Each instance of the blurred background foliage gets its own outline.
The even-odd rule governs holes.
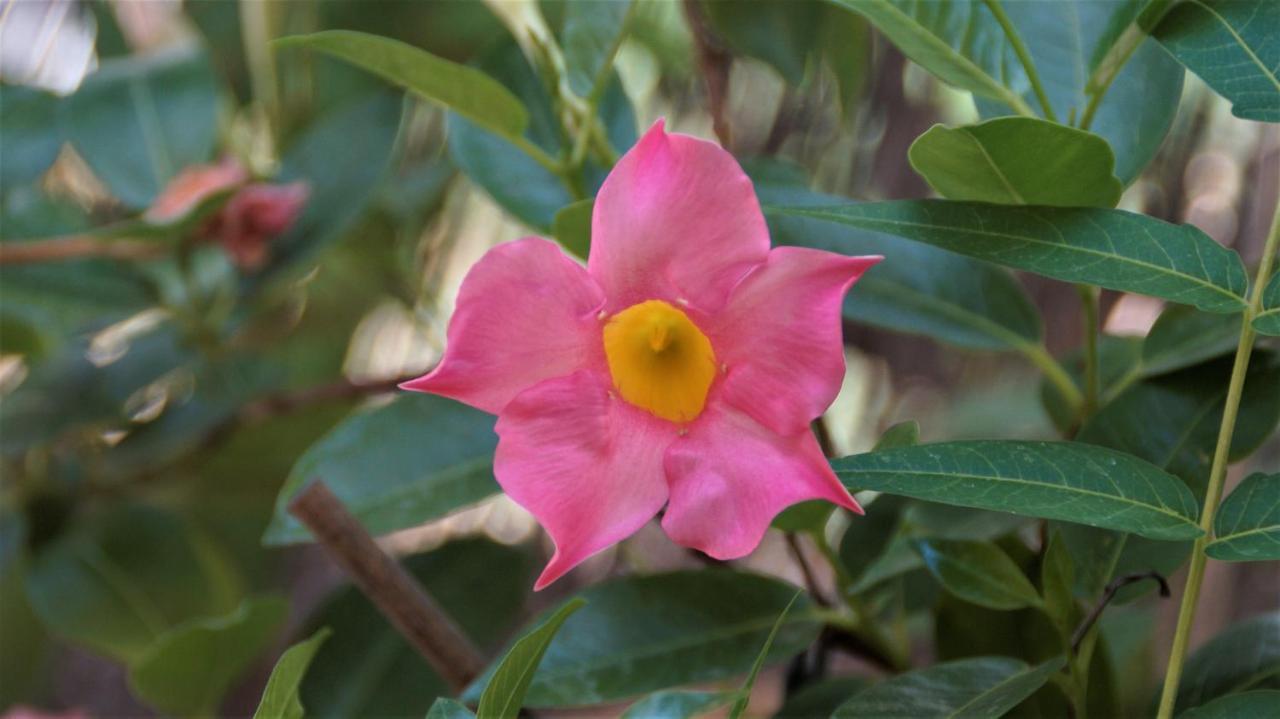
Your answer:
[[[326,626],[333,631],[307,671],[301,694],[311,713],[327,716],[422,716],[444,686],[306,539],[282,502],[319,472],[480,643],[493,650],[530,617],[578,586],[627,571],[702,566],[649,528],[537,598],[527,591],[546,544],[525,513],[494,494],[491,418],[438,397],[395,397],[394,384],[434,364],[461,275],[489,246],[527,234],[554,235],[581,254],[583,205],[607,172],[608,151],[588,162],[579,188],[569,187],[498,136],[323,53],[266,46],[269,38],[342,28],[387,36],[492,74],[529,108],[527,140],[553,157],[570,150],[553,97],[493,7],[477,1],[93,2],[72,9],[96,29],[97,69],[65,97],[11,83],[0,87],[0,239],[7,249],[61,247],[66,257],[0,264],[0,632],[0,707],[31,705],[109,715],[250,714],[282,648]],[[814,194],[869,200],[926,197],[931,189],[907,162],[908,146],[935,123],[968,123],[997,112],[910,63],[860,16],[826,2],[637,2],[598,107],[610,150],[622,152],[658,116],[673,130],[719,139],[744,162],[764,203],[814,204]],[[1054,437],[1073,420],[1017,348],[1029,342],[1065,356],[1082,340],[1074,288],[868,233],[859,241],[889,256],[882,273],[861,282],[847,306],[848,379],[827,421],[838,454],[869,449],[888,426],[915,419],[924,439]],[[1195,226],[1256,261],[1280,178],[1280,132],[1233,116],[1229,103],[1177,68],[1170,88],[1135,84],[1112,92],[1151,93],[1150,117],[1099,117],[1100,134],[1114,124],[1124,208]],[[991,540],[1034,577],[1036,528],[1022,518],[884,497],[845,533],[837,551],[858,591],[917,659],[1003,654],[1041,661],[1051,626],[1035,611],[998,612],[941,592],[912,541]],[[1078,436],[1149,458],[1190,482],[1202,481],[1218,420],[1186,426],[1187,413],[1220,402],[1234,331],[1146,297],[1104,292],[1103,383],[1113,399]],[[140,215],[183,169],[234,156],[258,179],[306,183],[310,197],[289,230],[269,241],[263,265],[248,270],[196,231],[226,196],[163,224]],[[1144,589],[1105,617],[1098,700],[1106,710],[1144,708],[1169,636],[1170,610]],[[1213,565],[1199,637],[1276,604],[1280,576],[1274,564]],[[1261,353],[1247,392],[1242,431],[1259,468],[1280,465],[1274,429],[1280,373],[1273,354]],[[1176,572],[1187,550],[1130,537],[1120,566]],[[797,582],[804,580],[780,532],[741,565]],[[823,245],[834,228],[794,217],[774,219],[774,242]],[[573,36],[569,0],[543,1],[540,10],[566,49],[597,36]],[[847,695],[861,679],[846,677],[789,697],[790,712]],[[1096,548],[1100,530],[1061,525],[1064,547]],[[760,710],[778,706],[786,676],[777,671],[760,684]],[[1077,593],[1090,597],[1109,579],[1076,572]],[[781,607],[764,600],[739,612],[771,622]],[[865,675],[866,665],[840,654],[833,675]],[[1024,709],[1055,714],[1062,701],[1048,692]],[[799,629],[776,649],[799,652],[814,637]],[[1133,431],[1135,416],[1170,425],[1166,434]],[[1141,445],[1171,435],[1195,437],[1173,449]],[[597,699],[614,700],[639,690],[604,684]],[[1168,351],[1140,338],[1165,325]],[[1150,65],[1175,64],[1149,41]],[[738,647],[749,662],[760,636]]]

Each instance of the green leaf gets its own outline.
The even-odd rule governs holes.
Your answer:
[[[315,654],[332,633],[327,627],[315,632],[307,639],[292,646],[282,654],[272,671],[253,719],[303,719],[305,712],[299,693],[303,678]]]
[[[859,677],[840,677],[821,680],[814,683],[805,685],[795,692],[787,695],[784,703],[773,716],[776,719],[797,719],[813,717],[829,717],[842,704],[859,691],[866,688],[869,683],[867,679]]]
[[[1232,625],[1194,652],[1186,662],[1176,698],[1175,713],[1203,705],[1218,697],[1254,689],[1280,689],[1280,612],[1270,612]]]
[[[832,0],[865,16],[905,55],[949,84],[984,97],[992,98],[1017,109],[1023,114],[1035,114],[1020,96],[1030,85],[998,22],[980,2],[969,0],[942,5],[926,1],[882,0]]]
[[[1064,640],[1068,640],[1081,618],[1074,594],[1075,579],[1074,574],[1074,561],[1068,544],[1064,541],[1060,532],[1053,532],[1045,549],[1041,569],[1041,589],[1045,612],[1054,623]]]
[[[1208,2],[1201,0],[1189,0],[1175,5],[1161,21],[1152,34],[1176,59],[1206,82],[1213,89],[1232,103],[1232,114],[1245,119],[1280,123],[1280,45],[1274,41],[1280,30],[1280,6],[1270,0],[1239,0]]]
[[[0,87],[0,126],[5,130],[0,135],[0,155],[5,159],[0,165],[0,183],[8,193],[16,186],[30,184],[39,178],[54,163],[62,143],[62,132],[57,118],[58,98],[52,94],[31,88],[5,84]]]
[[[819,32],[823,6],[814,2],[796,3],[789,0],[713,0],[701,3],[716,35],[724,41],[734,53],[758,59],[773,67],[789,85],[798,86],[803,82],[810,55],[816,51],[814,40]]]
[[[1203,496],[1210,462],[1220,426],[1232,369],[1232,358],[1225,357],[1212,363],[1141,381],[1130,386],[1096,413],[1078,432],[1077,441],[1116,449],[1146,460],[1182,479],[1198,498]],[[1280,356],[1270,352],[1258,351],[1247,373],[1230,454],[1232,460],[1244,459],[1264,441],[1280,421]]]
[[[569,2],[564,7],[565,15],[563,45],[566,75],[571,89],[581,97],[586,98],[595,90],[598,79],[607,78],[611,71],[613,56],[623,39],[623,33],[633,6],[632,0],[615,0],[608,2]]]
[[[431,707],[426,716],[426,719],[473,719],[477,716],[472,712],[463,704],[455,700],[443,697],[437,699]]]
[[[334,633],[317,652],[302,682],[301,697],[309,715],[322,718],[423,716],[437,697],[451,696],[450,688],[357,588],[348,586],[332,594],[306,623],[308,627],[329,626]],[[531,558],[517,549],[476,538],[453,541],[433,551],[404,559],[403,566],[416,578],[462,630],[483,648],[491,648],[503,638],[518,618],[533,579]]]
[[[555,214],[552,225],[552,231],[555,238],[566,250],[581,259],[587,259],[590,250],[592,218],[594,199],[589,198],[572,203],[562,208]],[[589,5],[598,3],[583,3]]]
[[[1280,271],[1272,276],[1264,291],[1262,311],[1255,315],[1252,325],[1257,332],[1269,335],[1280,335]]]
[[[534,674],[548,647],[563,624],[572,614],[582,608],[586,603],[582,598],[575,598],[567,602],[536,627],[522,636],[503,657],[487,683],[480,697],[477,713],[487,718],[514,719],[520,711]]]
[[[1280,705],[1280,690],[1259,690],[1227,695],[1179,714],[1177,719],[1267,719],[1275,715],[1276,707]]]
[[[79,339],[78,335],[86,330],[124,319],[152,305],[155,300],[142,274],[132,265],[103,258],[20,265],[0,264],[0,315],[7,319],[6,336],[14,322],[30,327],[40,352],[50,356],[60,348]],[[0,226],[5,227],[0,242],[9,243],[90,231],[90,223],[83,211],[70,202],[48,197],[37,188],[6,186],[0,201]],[[5,422],[6,433],[14,431],[15,424]],[[7,335],[3,340],[6,346],[16,338]]]
[[[861,572],[852,588],[854,594],[862,594],[889,580],[906,575],[917,570],[923,570],[924,564],[919,554],[913,548],[908,537],[893,537],[878,555],[869,554],[872,559]],[[842,541],[841,550],[841,559],[847,565],[851,564],[849,557],[854,554],[852,549],[846,551],[846,544]],[[892,495],[882,495],[882,499],[892,498]]]
[[[622,719],[689,719],[708,712],[727,703],[733,694],[729,692],[683,690],[666,690],[653,693],[634,703],[621,715]]]
[[[990,541],[1011,533],[1028,524],[1031,520],[1024,516],[921,501],[911,501],[906,508],[903,521],[909,534],[925,538],[976,541]]]
[[[894,331],[920,334],[965,348],[983,350],[1010,350],[1039,342],[1043,331],[1038,312],[1017,280],[1002,269],[919,243],[904,243],[878,233],[861,231],[790,212],[766,208],[766,215],[775,244],[804,246],[851,255],[881,255],[887,258],[862,276],[855,291],[848,292],[843,307],[845,319]],[[762,202],[795,205],[831,205],[842,199],[789,188],[756,185]]]
[[[740,719],[746,711],[755,683],[762,668],[767,659],[775,639],[786,618],[797,599],[804,594],[804,590],[798,590],[787,605],[782,611],[773,625],[767,638],[759,651],[747,677],[738,691],[738,696],[729,710],[729,719]]]
[[[943,663],[890,678],[859,693],[837,709],[833,717],[899,717],[915,719],[938,717],[999,717],[1015,707],[1047,683],[1052,675],[1065,665],[1065,660],[1060,657],[1032,667],[1016,659],[1001,657],[983,657]]]
[[[1100,62],[1145,3],[1133,0],[1102,0],[1087,2],[1005,2],[1001,4],[1028,49],[1058,120],[1073,125],[1082,121],[1090,99],[1089,84]],[[1170,130],[1178,108],[1185,71],[1153,41],[1144,41],[1138,46],[1116,76],[1087,129],[1107,140],[1116,157],[1115,173],[1126,185],[1134,181],[1155,155]],[[1014,106],[975,97],[981,116],[987,118],[1010,114]],[[1037,111],[1041,110],[1027,84],[1021,85],[1023,100]]]
[[[774,518],[770,526],[784,532],[820,532],[824,530],[835,508],[833,504],[824,500],[808,500],[787,507]]]
[[[263,598],[246,601],[232,614],[223,617],[196,620],[176,627],[163,634],[144,654],[131,664],[128,681],[134,693],[162,711],[178,716],[206,716],[215,714],[222,698],[232,684],[269,643],[275,630],[286,617],[289,603],[279,598]]]
[[[1215,362],[1137,382],[1108,403],[1081,428],[1076,440],[1117,449],[1147,460],[1180,478],[1197,498],[1203,497],[1232,371],[1232,358],[1225,357]],[[1079,558],[1081,587],[1086,595],[1095,596],[1113,576],[1154,569],[1168,576],[1184,562],[1191,551],[1190,542],[1170,543],[1076,527],[1063,527],[1064,535],[1070,542],[1073,555]],[[1257,352],[1248,372],[1229,457],[1239,460],[1252,452],[1269,436],[1280,421],[1280,358],[1269,352]],[[1151,591],[1153,585],[1145,583],[1122,589],[1116,599],[1124,602]]]
[[[795,594],[795,587],[767,577],[725,570],[705,570],[627,577],[587,588],[579,595],[589,603],[554,639],[535,675],[526,700],[527,707],[574,706],[608,702],[683,684],[713,681],[745,673],[781,611]],[[787,618],[768,656],[773,662],[802,651],[816,636],[818,627],[812,616],[810,600],[802,597]],[[474,683],[463,699],[475,698],[488,675]]]
[[[863,516],[851,518],[842,538],[839,548],[839,557],[847,572],[854,581],[862,578],[880,558],[884,556],[896,534],[907,502],[902,498],[882,493],[865,506]]]
[[[288,502],[310,482],[321,478],[365,527],[376,535],[414,526],[439,518],[491,496],[499,491],[492,474],[492,458],[496,443],[491,416],[444,398],[430,395],[403,394],[387,405],[356,413],[338,425],[300,457],[281,490],[275,514],[263,540],[270,545],[306,541],[310,535],[287,510]]]
[[[359,97],[316,118],[285,151],[277,181],[282,182],[306,181],[310,194],[302,212],[287,232],[272,242],[270,264],[262,274],[245,281],[251,285],[287,269],[305,267],[321,250],[335,242],[350,229],[372,200],[379,181],[386,172],[398,132],[404,100],[388,92],[377,92]],[[343,152],[335,154],[334,147],[343,147]]]
[[[971,603],[990,608],[1007,610],[1040,605],[1040,599],[1034,587],[1010,557],[994,544],[982,542],[918,539],[913,544],[931,574],[952,594]]]
[[[130,208],[145,208],[172,177],[187,166],[208,161],[214,149],[218,111],[217,90],[212,68],[204,52],[185,49],[105,61],[63,105],[63,120],[67,137],[95,174],[117,198]]]
[[[872,449],[876,451],[919,445],[920,441],[920,426],[915,420],[907,420],[893,425],[884,431]]]
[[[1073,208],[1014,207],[932,200],[911,200],[814,208],[795,207],[777,210],[785,214],[809,217],[895,235],[973,257],[1067,281],[1094,284],[1111,289],[1145,294],[1196,306],[1209,312],[1240,312],[1245,306],[1243,295],[1247,282],[1241,258],[1192,226],[1169,224],[1149,217],[1116,210]]]
[[[1037,118],[1007,117],[955,128],[935,125],[912,144],[909,151],[910,164],[939,194],[948,199],[1015,205],[1112,208],[1118,203],[1123,187],[1113,173],[1115,158],[1106,141],[1096,135]]]
[[[1227,561],[1255,561],[1280,559],[1280,475],[1259,473],[1248,476],[1223,502],[1214,518],[1214,540],[1206,546],[1206,554],[1216,559]]]
[[[31,606],[51,632],[128,662],[138,660],[168,630],[190,619],[227,614],[238,606],[242,592],[240,582],[221,550],[200,532],[175,515],[141,505],[127,505],[86,522],[37,554],[27,576],[26,589]]]
[[[501,84],[480,70],[449,61],[397,40],[348,30],[329,30],[320,32],[277,39],[273,43],[280,47],[303,47],[323,52],[363,68],[395,84],[446,107],[491,131],[508,138],[520,138],[529,122],[529,114],[524,105]]]
[[[579,199],[571,194],[560,177],[533,159],[508,139],[492,133],[460,116],[450,114],[449,122],[449,152],[457,166],[502,207],[524,223],[544,233],[550,231],[556,212]],[[522,138],[551,157],[561,156],[565,141],[555,107],[539,74],[531,67],[518,45],[509,40],[494,46],[476,60],[477,67],[496,79],[523,102],[529,112],[529,125]],[[614,77],[605,85],[597,113],[614,148],[629,148],[636,141],[636,125],[633,111],[619,81]],[[588,161],[582,178],[587,197],[594,195],[606,172]]]
[[[1163,311],[1150,330],[1142,345],[1141,360],[1138,372],[1141,376],[1153,376],[1189,367],[1233,351],[1238,343],[1242,318],[1227,318],[1198,311],[1186,305],[1171,305]]]
[[[844,457],[831,464],[847,487],[874,490],[950,504],[1063,520],[1133,532],[1156,539],[1192,539],[1202,534],[1195,521],[1199,510],[1190,491],[1180,481],[1148,463],[1123,453],[1076,443],[1023,441],[960,441],[911,447]]]

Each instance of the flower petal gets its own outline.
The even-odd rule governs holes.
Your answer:
[[[782,247],[776,249],[735,288],[724,311],[711,319],[710,335],[719,360],[726,369],[722,390],[723,398],[777,433],[789,435],[803,430],[833,402],[843,381],[845,366],[842,339],[841,307],[846,290],[868,269],[883,258],[877,256],[852,257],[806,248]]]
[[[734,284],[752,267],[766,259],[769,248],[769,235],[751,183],[731,154],[713,143],[680,134],[667,134],[660,119],[617,163],[597,194],[592,221],[592,244],[587,268],[608,294],[610,313],[648,299],[686,300],[705,312],[719,310]]]
[[[536,517],[555,542],[556,552],[534,587],[543,588],[590,556],[633,534],[655,515],[668,498],[662,465],[664,452],[676,436],[676,428],[614,397],[604,376],[590,371],[580,371],[566,377],[547,380],[521,393],[504,408],[495,427],[500,438],[495,457],[495,475],[507,494]]]
[[[710,406],[688,434],[671,445],[664,462],[670,489],[669,503],[662,522],[663,529],[676,542],[722,560],[738,558],[755,550],[775,516],[789,505],[811,499],[824,499],[861,513],[861,509],[831,471],[810,429],[787,436],[779,435],[723,402]]]
[[[439,365],[427,375],[400,385],[405,389],[433,393],[452,398],[496,415],[520,392],[544,380],[566,375],[587,366],[604,366],[600,323],[597,314],[603,302],[603,294],[588,274],[549,241],[539,238],[527,238],[493,247],[472,267],[462,284],[453,316],[448,329],[446,351]]]

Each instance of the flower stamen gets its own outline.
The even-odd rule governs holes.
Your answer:
[[[682,423],[695,419],[703,410],[707,395],[718,368],[714,351],[708,338],[683,311],[661,300],[649,300],[631,306],[611,317],[604,328],[603,338],[606,357],[614,385],[623,399],[661,418]]]

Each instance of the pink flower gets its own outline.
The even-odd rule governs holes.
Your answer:
[[[280,185],[264,183],[249,184],[238,191],[204,228],[204,235],[218,241],[237,267],[246,270],[258,270],[267,261],[270,241],[290,227],[305,204],[309,194],[309,187],[304,181]]]
[[[248,172],[235,158],[229,157],[214,165],[195,165],[187,167],[171,179],[145,212],[144,218],[153,223],[168,223],[186,216],[202,202],[217,193],[230,190],[243,184],[249,180]]]
[[[723,560],[753,552],[776,514],[791,504],[817,497],[862,512],[827,464],[809,426],[835,398],[844,374],[840,314],[844,292],[881,257],[849,257],[805,248],[770,248],[769,234],[751,183],[731,155],[712,143],[665,131],[661,120],[618,163],[601,187],[594,206],[591,253],[585,270],[545,239],[527,238],[495,247],[474,266],[462,284],[444,358],[434,371],[402,387],[442,395],[498,415],[495,476],[509,496],[533,513],[555,542],[556,552],[534,587],[545,587],[588,557],[633,534],[666,505],[661,526],[674,541]]]

